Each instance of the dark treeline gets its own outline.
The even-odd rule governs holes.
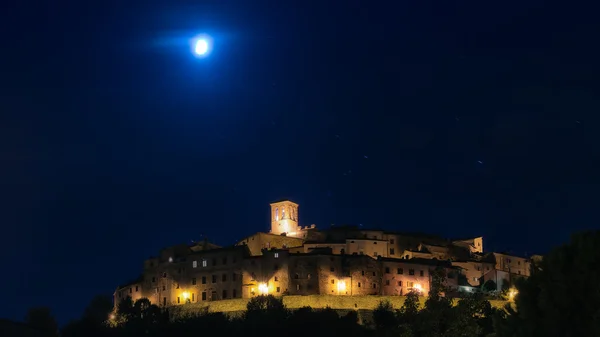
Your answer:
[[[114,313],[110,297],[98,297],[92,301],[80,319],[72,322],[59,331],[48,309],[40,308],[32,309],[26,318],[27,322],[45,332],[45,337],[126,337],[130,336],[183,337],[208,333],[224,336],[259,336],[270,335],[303,336],[382,336],[417,337],[474,337],[575,337],[600,336],[600,247],[600,231],[575,234],[569,244],[553,249],[538,265],[534,265],[531,277],[518,281],[515,285],[517,292],[514,301],[502,309],[495,309],[480,295],[461,299],[453,306],[453,299],[444,295],[443,274],[434,272],[430,294],[421,308],[416,292],[408,294],[402,308],[396,310],[387,302],[381,302],[373,312],[372,321],[360,324],[356,310],[342,315],[332,309],[319,309],[303,308],[296,310],[287,310],[281,299],[271,296],[262,296],[251,299],[244,314],[236,318],[230,318],[222,313],[198,312],[186,317],[169,315],[168,311],[151,304],[146,298],[134,302],[129,299],[122,301]]]

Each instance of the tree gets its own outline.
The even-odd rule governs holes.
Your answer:
[[[247,309],[244,316],[245,322],[255,329],[262,329],[266,327],[271,327],[284,324],[288,316],[288,311],[285,307],[282,300],[271,295],[263,295],[251,298],[247,305]]]
[[[442,268],[438,268],[431,272],[431,284],[428,298],[425,302],[424,309],[420,312],[419,317],[417,331],[423,336],[430,336],[435,337],[440,336],[444,336],[453,319],[452,314],[452,299],[446,296],[448,290],[445,285],[446,275],[446,271]]]
[[[113,309],[113,305],[111,297],[103,295],[98,295],[93,298],[85,309],[84,311],[83,318],[92,322],[96,324],[103,324],[109,317]]]
[[[398,321],[393,307],[389,299],[384,301],[380,301],[377,306],[373,311],[373,318],[375,325],[378,330],[388,330],[397,327]]]
[[[59,337],[58,326],[55,319],[51,313],[51,310],[47,307],[37,307],[29,309],[24,321],[31,326],[41,331],[45,337]]]
[[[515,298],[514,306],[507,305],[505,312],[500,312],[496,320],[497,337],[553,337],[600,336],[600,310],[598,306],[600,302],[600,251],[600,231],[590,231],[573,235],[569,243],[565,245],[554,249],[540,262],[540,266],[532,271],[532,275],[527,279],[518,280],[515,285],[518,292]]]

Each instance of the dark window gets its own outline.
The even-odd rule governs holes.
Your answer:
[[[276,282],[280,280],[278,278],[276,275],[274,278],[274,282],[275,280]]]
[[[357,285],[359,289],[361,286],[361,282],[357,282],[359,283]]]
[[[227,290],[223,290],[222,293],[222,299],[226,299],[227,297]]]
[[[202,301],[205,301],[207,296],[207,293],[206,292],[202,292],[201,297]]]
[[[232,291],[232,298],[237,298],[237,291],[238,290],[234,289]]]
[[[403,268],[398,268],[397,270],[397,274],[403,274]]]
[[[423,277],[424,275],[424,271],[422,270],[420,270],[420,276]]]
[[[179,305],[180,301],[180,297],[177,297],[177,302]]]
[[[212,283],[216,283],[217,281],[217,275],[212,275]]]
[[[294,277],[294,279],[299,279],[299,275],[297,272]]]
[[[376,272],[375,271],[371,274],[374,276],[376,276]]]
[[[191,298],[192,302],[195,301],[195,293],[190,294],[192,295]]]
[[[133,291],[133,288],[130,287],[129,290],[130,295]]]
[[[409,275],[414,275],[415,272],[414,269],[409,269]]]
[[[237,275],[238,274],[234,273],[232,275],[232,281],[236,281],[237,279]]]
[[[202,276],[201,282],[202,284],[206,284],[207,283],[206,276]]]
[[[139,289],[138,290],[138,286],[137,287],[136,285],[135,290],[137,293]]]
[[[163,297],[163,306],[166,306],[166,297]]]
[[[330,272],[334,272],[335,270],[335,268],[334,267],[330,267]]]
[[[167,277],[167,273],[165,271],[163,274],[163,278],[166,278]]]
[[[156,282],[156,278],[154,277],[152,277],[152,281],[153,283]]]
[[[373,289],[377,288],[377,284],[375,283],[372,284]]]
[[[335,280],[333,279],[331,279],[331,284],[335,284]]]
[[[394,239],[390,239],[390,244],[394,244]]]
[[[386,280],[386,285],[389,286],[390,284],[390,280]]]
[[[215,266],[217,265],[217,260],[218,259],[214,258],[212,260],[212,265]]]
[[[222,282],[226,282],[227,280],[227,274],[223,274],[222,277]]]
[[[276,292],[279,293],[280,291],[280,287],[276,287]]]
[[[364,276],[365,275],[365,271],[363,271],[365,270],[361,271],[361,275]]]
[[[385,268],[385,273],[389,274],[390,272],[390,268],[388,267]]]
[[[279,268],[279,267],[276,263],[274,266],[274,270],[278,270]]]
[[[192,285],[196,285],[196,278],[192,278]]]
[[[227,263],[227,257],[223,257],[222,262],[223,265],[226,265]]]
[[[398,286],[402,286],[402,281],[398,281]]]
[[[166,287],[164,284],[162,288],[163,288],[163,291],[166,291]]]
[[[394,248],[390,248],[390,255],[395,255],[395,252]]]

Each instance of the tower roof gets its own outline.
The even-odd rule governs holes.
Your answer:
[[[269,204],[271,205],[275,205],[279,204],[286,203],[292,204],[297,206],[299,205],[293,202],[288,199],[282,199],[275,201]]]

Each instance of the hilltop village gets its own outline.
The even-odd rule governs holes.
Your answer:
[[[133,300],[147,298],[154,304],[165,307],[187,303],[237,298],[249,298],[263,294],[284,295],[403,295],[415,289],[426,296],[430,288],[430,271],[440,267],[446,270],[448,286],[457,291],[474,292],[487,282],[500,290],[516,278],[529,276],[531,263],[529,258],[484,251],[483,237],[450,240],[435,236],[365,229],[349,226],[320,230],[314,225],[302,227],[298,221],[298,204],[288,200],[271,203],[271,229],[269,233],[259,232],[243,239],[233,246],[221,247],[206,241],[190,245],[184,244],[163,249],[158,256],[146,259],[140,279],[118,287],[114,294],[115,305],[123,298],[129,297]]]

